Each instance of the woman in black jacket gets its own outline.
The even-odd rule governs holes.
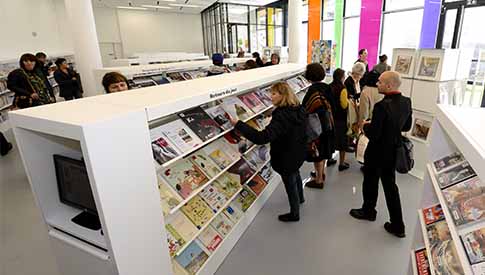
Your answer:
[[[7,86],[9,90],[15,93],[14,106],[21,108],[26,108],[55,102],[55,99],[50,97],[48,90],[43,79],[36,74],[34,69],[36,62],[36,57],[32,54],[28,53],[22,55],[19,62],[20,68],[9,73],[7,81]]]
[[[80,85],[79,76],[76,72],[69,68],[66,59],[62,58],[56,59],[56,63],[57,69],[54,73],[54,77],[56,81],[59,86],[60,92],[59,96],[64,98],[66,101],[80,98],[82,98],[82,93]]]
[[[273,85],[271,89],[271,97],[273,105],[276,106],[272,114],[272,118],[270,123],[264,130],[260,131],[256,130],[250,126],[243,122],[231,119],[231,122],[235,125],[235,129],[239,131],[249,140],[256,144],[263,144],[270,143],[271,164],[274,170],[281,175],[288,196],[290,207],[290,213],[279,215],[278,220],[285,222],[292,222],[299,221],[299,204],[304,202],[303,188],[299,170],[305,159],[305,114],[291,88],[284,81]]]

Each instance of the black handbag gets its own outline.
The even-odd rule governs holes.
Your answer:
[[[406,137],[401,135],[401,131],[402,127],[396,129],[395,125],[400,125],[400,123],[392,123],[396,135],[395,160],[395,170],[399,173],[403,174],[407,174],[411,170],[412,170],[414,166],[413,150],[414,144]],[[393,120],[392,113],[388,105],[387,111],[389,116],[391,120]]]

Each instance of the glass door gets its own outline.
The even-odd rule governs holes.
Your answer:
[[[249,47],[249,42],[248,25],[246,24],[228,24],[229,48],[229,52],[232,53],[238,53],[240,48],[241,49],[246,52],[248,51]]]

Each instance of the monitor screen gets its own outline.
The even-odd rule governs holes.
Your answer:
[[[58,155],[54,155],[54,161],[59,192],[61,202],[97,215],[96,207],[85,164],[83,160],[78,160]]]

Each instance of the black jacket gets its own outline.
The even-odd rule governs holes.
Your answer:
[[[79,75],[73,71],[72,70],[68,70],[68,75],[59,69],[54,72],[54,77],[56,81],[59,86],[60,92],[59,96],[62,97],[72,97],[76,94],[82,93],[81,92],[79,81]],[[71,79],[76,76],[76,80]]]
[[[386,95],[384,99],[375,104],[371,123],[364,126],[364,131],[369,140],[369,142],[364,157],[365,167],[382,168],[391,168],[395,166],[395,150],[400,133],[411,130],[412,118],[411,100],[407,97],[397,94],[391,95]],[[398,129],[400,130],[398,135]]]
[[[53,89],[48,79],[49,74],[48,71],[48,67],[38,61],[37,61],[35,66],[34,69],[35,73],[44,81],[45,85],[48,90],[49,94],[52,98],[56,98],[55,97]]]
[[[321,82],[316,82],[311,85],[305,95],[305,96],[302,101],[302,106],[306,106],[308,101],[311,97],[313,93],[318,92],[328,101],[331,106],[332,110],[332,114],[335,113],[336,103],[334,96],[333,97],[331,89],[328,84]]]
[[[270,124],[264,130],[259,131],[240,121],[235,125],[235,129],[239,130],[246,138],[256,144],[263,144],[270,143],[270,147],[271,164],[274,170],[280,174],[286,175],[298,171],[305,159],[305,146],[306,142],[305,129],[305,114],[303,108],[299,107],[279,107],[274,110],[272,114],[272,118]]]
[[[346,80],[345,79],[344,84],[347,90],[348,96],[350,98],[354,99],[358,99],[360,95],[361,94],[357,94],[357,91],[356,91],[354,79],[353,80],[352,76],[348,76]]]

